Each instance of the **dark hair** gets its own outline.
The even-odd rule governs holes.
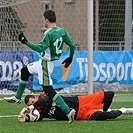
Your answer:
[[[44,15],[45,20],[46,18],[52,23],[56,22],[56,16],[54,11],[50,10],[46,10],[43,15]]]
[[[35,98],[35,96],[33,95],[26,95],[24,100],[25,104],[27,104],[30,98]]]

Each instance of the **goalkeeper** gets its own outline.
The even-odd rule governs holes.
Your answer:
[[[60,107],[65,113],[69,120],[69,124],[73,122],[75,113],[75,111],[74,109],[70,109],[66,103],[64,101],[60,95],[56,93],[52,86],[52,83],[51,74],[53,70],[54,66],[54,60],[58,60],[60,57],[61,56],[64,43],[68,45],[70,49],[70,53],[68,58],[65,59],[62,63],[67,69],[71,63],[73,58],[74,52],[74,43],[72,39],[69,35],[64,28],[57,27],[56,24],[56,17],[55,12],[51,10],[48,10],[44,12],[44,20],[45,24],[48,29],[44,32],[42,39],[39,44],[35,44],[27,40],[23,33],[22,32],[19,36],[19,41],[31,48],[31,49],[36,51],[40,53],[40,57],[39,61],[31,63],[21,69],[21,78],[16,95],[14,97],[10,97],[4,98],[7,102],[14,103],[21,103],[21,98],[28,81],[29,76],[34,75],[38,77],[40,85],[41,84],[43,88],[43,89],[52,101],[53,100],[57,105],[61,106]]]
[[[107,112],[109,111],[107,111],[112,102],[112,100],[114,96],[114,92],[110,91],[108,92],[95,92],[95,93],[83,96],[79,96],[67,97],[62,96],[62,97],[64,100],[69,106],[70,107],[75,109],[76,110],[75,119],[78,120],[99,120],[114,119],[122,114],[126,113],[127,109],[128,111],[128,113],[133,113],[133,108],[128,109],[124,108],[122,108],[118,110]],[[36,108],[40,113],[40,116],[39,121],[40,121],[44,118],[53,118],[57,120],[67,120],[67,118],[64,112],[50,100],[48,96],[47,96],[43,93],[42,92],[39,96],[27,95],[25,98],[25,103],[29,106],[26,108],[30,109],[32,106],[32,108]],[[26,121],[28,121],[28,119],[23,119]],[[97,110],[99,109],[102,109],[102,111]],[[21,118],[20,121],[18,116],[18,120],[21,122]]]

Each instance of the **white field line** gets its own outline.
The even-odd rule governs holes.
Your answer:
[[[2,100],[4,100],[4,98],[0,98],[0,102]],[[22,100],[24,99],[23,97]]]
[[[0,118],[8,118],[13,117],[17,117],[19,115],[8,115],[6,116],[0,116]]]
[[[133,95],[133,94],[115,94],[116,98],[118,96],[130,95]],[[4,100],[4,98],[0,98],[0,100]],[[24,99],[23,97],[22,100]]]
[[[0,116],[0,118],[9,118],[14,117],[18,117],[18,115],[7,115],[5,116]],[[119,110],[117,109],[112,109],[109,111],[114,110]],[[102,111],[102,109],[99,109],[99,111]]]

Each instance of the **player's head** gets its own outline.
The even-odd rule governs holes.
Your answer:
[[[25,104],[27,104],[29,106],[34,104],[38,99],[38,96],[30,95],[26,95],[25,100],[24,98]]]
[[[56,16],[54,11],[50,10],[46,10],[43,15],[44,15],[45,23],[46,27],[48,27],[48,23],[56,23]]]

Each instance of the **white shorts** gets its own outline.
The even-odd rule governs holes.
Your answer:
[[[35,75],[38,79],[39,80],[39,84],[46,86],[51,86],[52,84],[51,74],[52,74],[54,67],[54,61],[47,61],[43,60],[39,59],[41,60],[28,64],[27,67],[28,69],[30,74]]]

